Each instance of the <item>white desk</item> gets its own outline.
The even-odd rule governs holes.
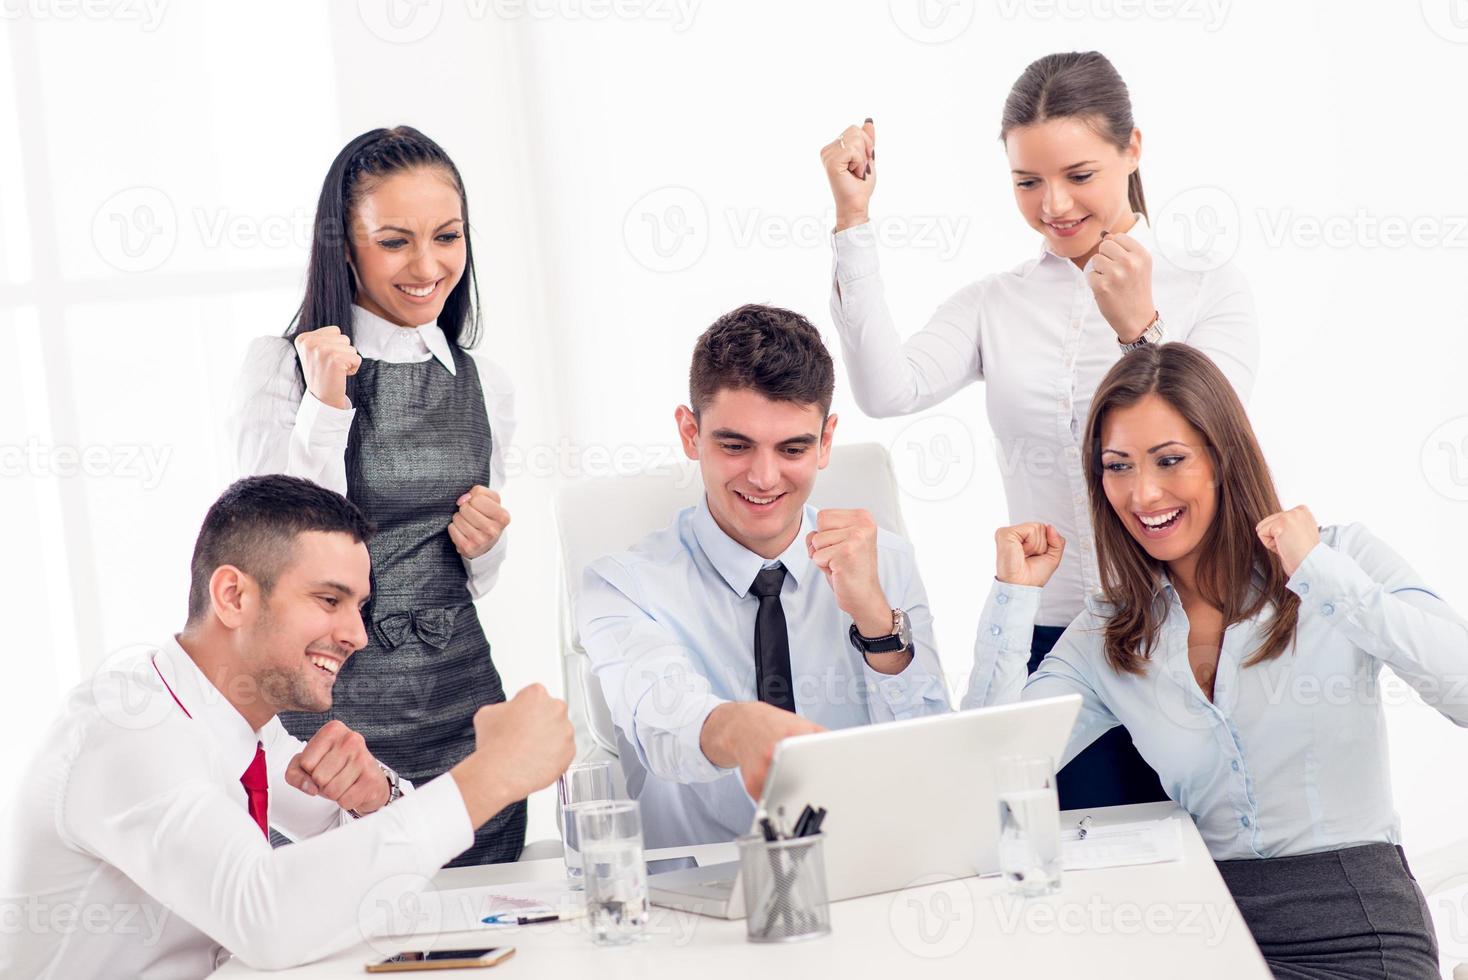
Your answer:
[[[780,945],[747,943],[744,921],[723,921],[654,907],[648,940],[622,948],[597,948],[590,942],[586,918],[516,928],[442,934],[434,942],[374,940],[374,946],[387,951],[424,946],[514,945],[518,953],[491,973],[415,974],[503,980],[573,977],[588,980],[640,980],[665,977],[680,980],[763,980],[774,976],[849,980],[866,977],[894,980],[917,969],[925,976],[982,977],[1169,978],[1244,980],[1271,976],[1191,820],[1183,814],[1184,860],[1175,863],[1066,873],[1059,895],[1022,903],[1009,897],[1000,878],[967,878],[836,903],[831,906],[832,935],[816,940]],[[443,888],[559,879],[563,863],[556,859],[445,870],[434,881]],[[214,973],[215,980],[262,976],[304,978],[364,977],[363,963],[381,956],[365,943],[327,959],[292,970],[262,975],[234,961]],[[1097,825],[1183,812],[1169,802],[1095,811]],[[694,849],[701,864],[734,857],[733,844]]]

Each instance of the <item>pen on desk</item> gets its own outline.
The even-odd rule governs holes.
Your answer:
[[[1090,826],[1092,822],[1092,817],[1086,814],[1078,823],[1078,839],[1083,840],[1087,837]]]
[[[526,925],[558,921],[560,917],[555,913],[542,913],[529,915],[507,914],[495,914],[481,918],[481,924],[492,925]]]

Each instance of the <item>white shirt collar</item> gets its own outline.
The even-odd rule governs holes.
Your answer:
[[[693,529],[699,545],[732,590],[742,598],[746,596],[757,574],[764,568],[779,561],[798,587],[805,577],[811,564],[805,541],[807,535],[816,529],[809,506],[802,507],[802,520],[800,530],[785,551],[772,561],[765,559],[737,542],[720,528],[712,515],[705,495],[701,497],[693,519]]]
[[[260,732],[256,732],[181,646],[175,637],[171,637],[161,645],[151,659],[170,696],[190,719],[206,726],[218,742],[229,770],[243,773],[253,760],[258,744],[267,740]]]
[[[353,316],[353,344],[361,356],[393,362],[416,359],[426,360],[430,355],[441,363],[452,375],[457,374],[449,341],[435,320],[415,327],[398,326],[354,304],[352,308]]]

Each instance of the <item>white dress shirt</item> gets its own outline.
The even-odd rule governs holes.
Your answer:
[[[760,570],[773,564],[735,542],[715,522],[705,500],[680,512],[670,527],[652,534],[627,551],[600,558],[587,567],[575,613],[579,633],[622,739],[620,761],[631,796],[639,798],[648,848],[729,841],[751,829],[755,807],[736,769],[718,768],[703,753],[699,740],[705,719],[720,703],[757,700],[753,636],[759,599],[748,591]],[[822,571],[809,558],[804,539],[816,528],[816,509],[807,505],[799,534],[777,561],[787,568],[780,596],[788,633],[796,713],[831,730],[951,710],[933,638],[931,613],[910,545],[898,536],[878,530],[878,574],[888,601],[910,615],[915,657],[899,675],[874,671],[848,640],[852,618],[842,612]]]
[[[473,828],[458,788],[446,773],[376,813],[354,821],[332,802],[294,790],[284,779],[285,768],[303,746],[274,719],[255,732],[174,639],[158,646],[139,648],[111,661],[73,690],[27,771],[13,782],[12,834],[0,851],[0,934],[0,976],[70,980],[127,978],[194,980],[207,975],[231,952],[253,968],[279,969],[323,957],[384,931],[386,910],[427,886],[429,876],[473,843]],[[261,744],[266,754],[269,823],[300,843],[274,851],[249,812],[241,779]]]
[[[1036,258],[966,286],[941,305],[924,328],[903,342],[887,305],[870,223],[835,233],[832,309],[856,403],[868,416],[883,417],[913,413],[935,405],[972,382],[985,380],[986,406],[1012,523],[1038,519],[1054,524],[1070,544],[1041,601],[1039,623],[1065,626],[1081,611],[1084,597],[1100,590],[1079,441],[1097,386],[1122,355],[1115,332],[1101,314],[1082,268],[1044,247]],[[1184,341],[1211,356],[1245,402],[1252,387],[1258,356],[1257,330],[1251,295],[1242,274],[1229,263],[1204,273],[1179,269],[1160,253],[1146,219],[1139,215],[1129,234],[1152,255],[1153,294],[1167,340]]]
[[[305,478],[344,495],[347,491],[345,456],[355,408],[337,409],[326,405],[304,388],[296,368],[297,358],[291,341],[277,335],[254,339],[248,350],[234,400],[231,422],[239,471],[242,476],[278,473]],[[449,341],[436,321],[413,328],[400,327],[357,306],[353,306],[353,345],[362,357],[393,363],[418,363],[434,357],[451,375],[456,373]],[[466,351],[474,360],[479,375],[492,437],[489,488],[500,492],[506,479],[505,457],[515,428],[513,387],[507,374],[497,364],[473,351]],[[464,559],[470,593],[477,600],[493,588],[507,550],[508,529],[489,551],[475,559]]]
[[[1329,527],[1286,585],[1301,600],[1295,645],[1274,659],[1246,668],[1241,664],[1263,644],[1275,607],[1225,630],[1211,702],[1197,684],[1188,660],[1189,623],[1175,591],[1163,576],[1157,595],[1167,610],[1144,676],[1117,673],[1105,660],[1103,629],[1112,607],[1094,597],[1027,682],[1026,667],[1040,590],[994,582],[982,616],[965,708],[1047,697],[1077,692],[1085,700],[1060,766],[1116,724],[1125,725],[1143,759],[1156,770],[1168,795],[1191,813],[1215,860],[1279,857],[1374,843],[1400,843],[1400,829],[1392,801],[1381,673],[1385,666],[1452,722],[1468,727],[1468,625],[1434,594],[1396,553],[1358,524]]]

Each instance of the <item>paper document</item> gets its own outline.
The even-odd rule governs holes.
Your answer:
[[[421,913],[419,918],[425,928],[414,932],[430,931],[435,933],[511,927],[516,925],[516,916],[535,917],[554,914],[562,920],[580,917],[585,914],[583,893],[570,891],[564,881],[550,882],[536,882],[424,891],[419,897]]]
[[[1090,826],[1086,836],[1081,840],[1077,826],[1063,827],[1061,833],[1061,856],[1063,870],[1081,870],[1176,861],[1182,858],[1181,829],[1176,816],[1157,820]]]

